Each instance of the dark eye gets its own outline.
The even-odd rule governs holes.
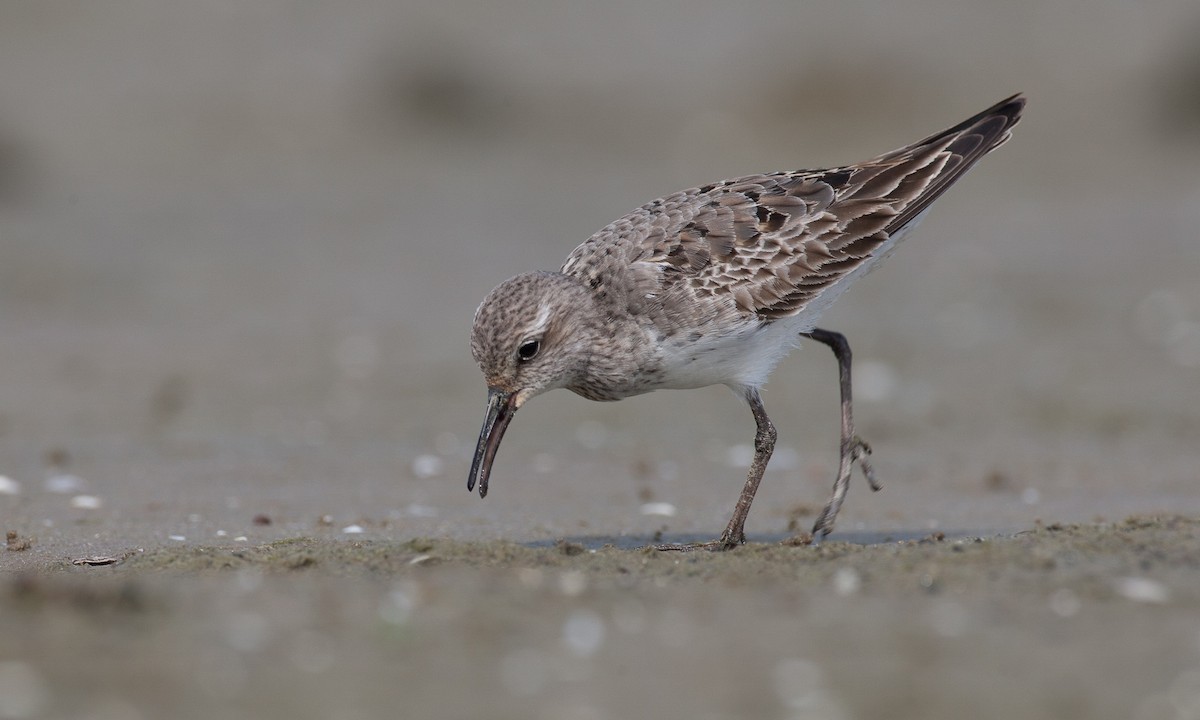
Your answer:
[[[540,349],[540,341],[536,340],[531,340],[522,344],[518,349],[517,353],[519,361],[524,362],[531,360],[536,356]]]

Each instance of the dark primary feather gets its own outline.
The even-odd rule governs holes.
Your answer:
[[[806,170],[747,176],[681,192],[653,201],[603,229],[573,251],[562,271],[583,279],[612,301],[632,303],[635,312],[671,312],[671,307],[695,307],[695,299],[730,297],[738,310],[770,320],[794,315],[874,256],[892,236],[906,227],[985,154],[1007,141],[1026,101],[1018,94],[941,133],[859,164],[824,170]],[[599,287],[605,281],[614,287]]]

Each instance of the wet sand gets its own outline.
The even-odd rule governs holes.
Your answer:
[[[1044,526],[1014,535],[977,538],[930,537],[900,542],[748,545],[728,553],[629,550],[571,542],[540,546],[430,538],[399,543],[296,537],[248,547],[234,544],[161,547],[132,552],[112,566],[80,567],[63,560],[32,564],[0,583],[0,631],[21,659],[0,664],[0,715],[7,717],[405,717],[934,718],[1153,718],[1186,717],[1200,705],[1200,572],[1200,520],[1181,517],[1134,517],[1115,523]]]

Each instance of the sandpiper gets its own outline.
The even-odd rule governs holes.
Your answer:
[[[723,383],[747,400],[756,424],[753,460],[732,517],[719,539],[710,543],[664,546],[668,549],[729,549],[745,542],[744,523],[775,444],[776,432],[758,393],[776,364],[805,336],[831,347],[839,365],[841,403],[840,464],[832,492],[812,530],[816,540],[831,532],[856,463],[874,490],[880,489],[867,459],[871,448],[855,434],[851,406],[851,348],[842,334],[817,327],[818,317],[853,281],[877,265],[926,214],[931,204],[981,158],[1008,140],[1026,101],[1015,95],[945,131],[864,162],[834,168],[750,175],[689,189],[650,202],[594,234],[572,252],[558,272],[530,272],[504,281],[485,298],[475,315],[470,349],[488,384],[488,405],[467,485],[484,497],[499,443],[515,412],[536,394],[563,387],[591,400],[612,401],[660,389],[690,389]]]

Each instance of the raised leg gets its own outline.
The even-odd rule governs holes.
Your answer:
[[[867,458],[871,453],[871,447],[855,434],[852,416],[851,348],[844,334],[817,328],[802,335],[827,345],[832,349],[838,362],[841,404],[841,429],[839,470],[831,495],[813,526],[813,540],[819,540],[830,533],[845,497],[854,464],[858,463],[872,490],[877,492],[881,487]]]
[[[774,448],[777,433],[766,412],[756,388],[747,388],[743,394],[750,407],[756,423],[756,431],[754,445],[755,453],[748,472],[746,482],[735,506],[734,512],[725,530],[719,539],[711,542],[695,544],[677,544],[656,546],[657,550],[672,551],[682,551],[702,549],[709,550],[726,550],[745,543],[744,526],[752,503]]]

